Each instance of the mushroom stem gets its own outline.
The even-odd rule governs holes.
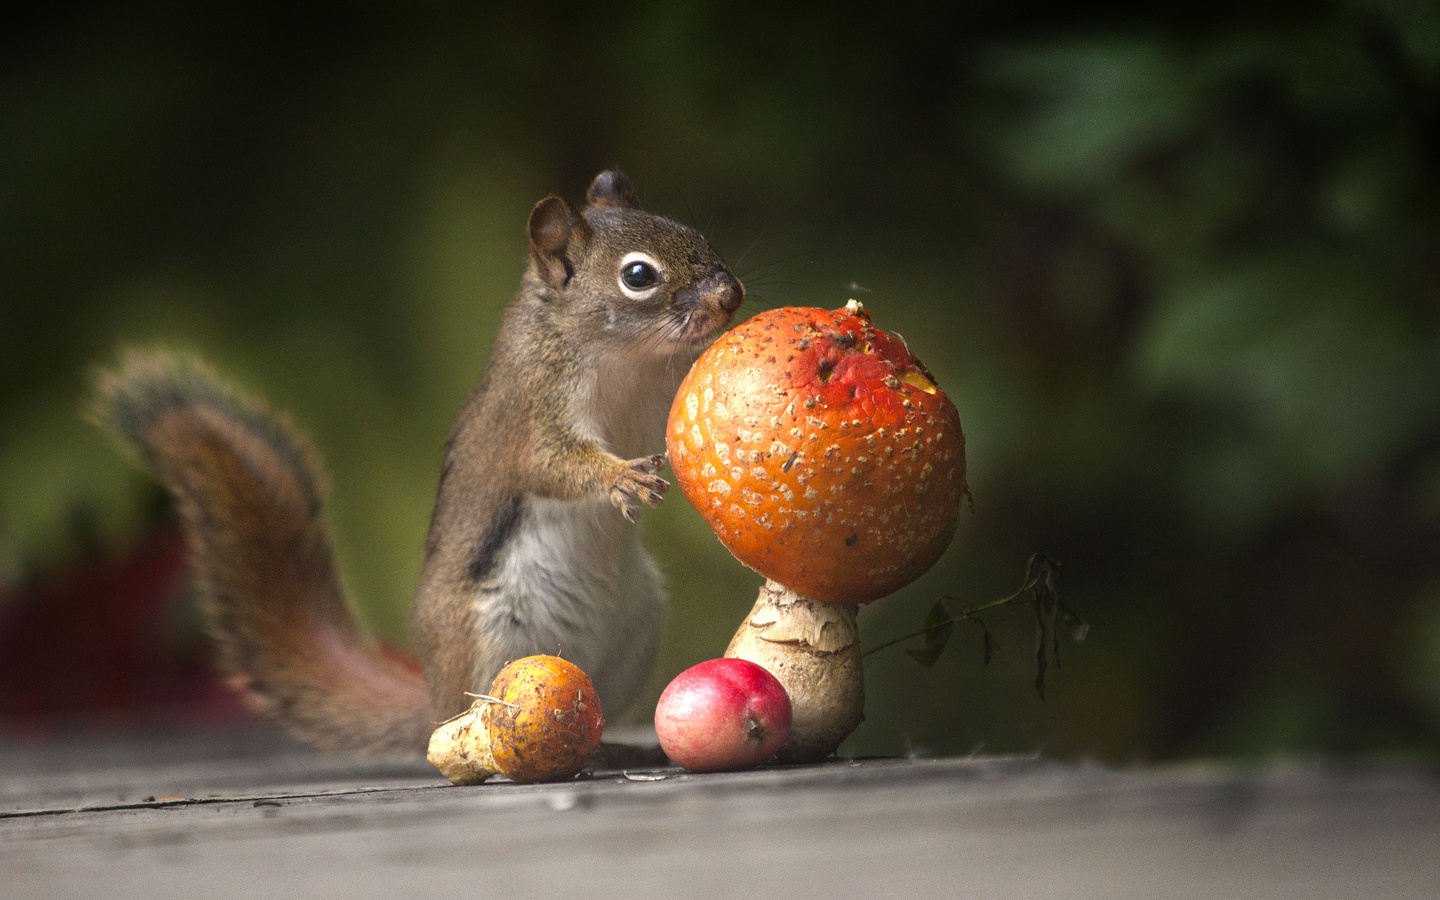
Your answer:
[[[475,702],[469,710],[441,724],[432,734],[427,751],[427,760],[455,785],[478,785],[501,771],[493,756],[490,731],[483,715],[484,707],[495,699],[487,697]]]
[[[783,762],[814,762],[829,756],[863,719],[864,690],[856,604],[820,602],[804,596],[770,579],[761,588],[757,601],[727,648],[725,657],[746,659],[767,668],[785,687],[792,704],[791,734],[776,754]]]

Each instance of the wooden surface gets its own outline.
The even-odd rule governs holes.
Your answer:
[[[89,739],[39,743],[0,742],[0,897],[129,898],[204,897],[548,897],[1207,898],[1358,898],[1396,900],[1440,897],[1440,776],[1430,768],[1401,764],[1290,764],[1253,768],[1195,764],[1120,771],[1024,758],[835,761],[824,765],[708,775],[668,770],[605,774],[563,785],[449,787],[423,761],[314,754],[264,732]]]

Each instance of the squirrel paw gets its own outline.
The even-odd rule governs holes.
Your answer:
[[[669,488],[669,482],[655,474],[665,462],[661,454],[627,461],[609,492],[611,500],[632,523],[637,521],[642,503],[656,508],[662,504],[662,496]]]

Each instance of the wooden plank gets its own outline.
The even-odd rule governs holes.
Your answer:
[[[414,756],[370,757],[348,754],[320,754],[270,734],[262,740],[244,739],[237,746],[221,739],[189,747],[190,753],[176,753],[174,742],[158,747],[156,757],[148,757],[131,742],[87,739],[60,749],[48,760],[42,759],[43,752],[36,747],[22,754],[0,750],[0,765],[6,776],[0,780],[0,816],[31,813],[91,810],[176,800],[204,801],[350,791],[361,785],[371,788],[440,785],[447,783],[424,760]]]
[[[83,751],[57,767],[36,759],[3,769],[7,804],[0,825],[0,897],[132,897],[421,896],[440,893],[464,896],[786,897],[1185,898],[1243,897],[1434,898],[1440,881],[1440,780],[1432,769],[1404,766],[1279,765],[1256,769],[1201,764],[1120,771],[1024,758],[838,761],[824,765],[708,775],[659,770],[556,785],[448,787],[415,761],[323,756],[282,743],[247,747],[241,757],[202,747],[180,748],[152,766],[132,747],[107,756],[101,743],[92,752],[110,761],[77,771]],[[189,800],[160,803],[120,797],[150,784],[188,787]],[[98,792],[74,805],[75,790]],[[17,757],[0,749],[0,764]]]

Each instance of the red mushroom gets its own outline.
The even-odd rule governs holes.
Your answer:
[[[828,756],[862,718],[863,691],[856,619],[858,606],[896,591],[931,567],[953,539],[959,508],[967,491],[963,435],[958,414],[931,374],[899,338],[873,326],[869,313],[853,300],[841,310],[786,308],[763,313],[734,328],[703,354],[680,387],[668,423],[667,442],[672,468],[684,493],[736,558],[769,579],[726,654],[764,664],[785,685],[794,706],[791,736],[779,755],[794,762]]]

